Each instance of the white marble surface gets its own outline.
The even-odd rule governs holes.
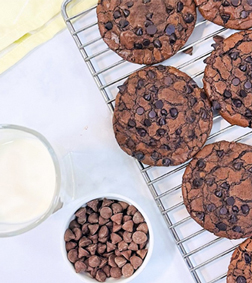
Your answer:
[[[114,138],[111,125],[111,115],[68,32],[65,30],[50,41],[36,49],[8,71],[0,76],[0,92],[1,96],[0,113],[0,123],[8,123],[22,125],[36,130],[43,134],[51,143],[61,149],[65,153],[73,151],[79,159],[78,173],[83,172],[78,178],[78,189],[77,196],[86,195],[92,191],[101,192],[111,192],[123,194],[138,202],[145,210],[152,222],[155,239],[153,255],[145,270],[133,282],[157,283],[170,282],[193,282],[185,264],[181,257],[150,193],[143,180],[133,159],[129,157],[119,149]],[[20,236],[0,239],[0,255],[1,277],[0,282],[7,283],[25,282],[29,283],[34,282],[39,283],[64,282],[79,283],[79,279],[68,267],[63,260],[60,245],[60,239],[62,238],[64,221],[68,218],[68,211],[71,207],[71,203],[53,215],[38,227]]]

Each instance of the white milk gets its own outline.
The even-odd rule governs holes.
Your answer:
[[[52,159],[45,146],[39,140],[24,138],[19,138],[10,142],[0,143],[0,223],[23,223],[36,218],[43,214],[49,208],[55,192],[56,177],[54,165]]]

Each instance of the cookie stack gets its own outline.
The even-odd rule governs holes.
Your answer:
[[[213,52],[205,61],[206,67],[203,80],[204,90],[199,88],[193,79],[186,74],[174,68],[161,65],[145,67],[130,75],[123,85],[119,86],[119,92],[116,98],[113,124],[116,140],[123,151],[149,166],[172,166],[181,164],[193,158],[185,170],[182,183],[182,189],[185,206],[193,219],[203,227],[217,236],[236,239],[252,236],[252,146],[224,141],[214,143],[203,147],[211,131],[213,120],[212,110],[219,111],[220,115],[231,124],[252,128],[252,31],[246,30],[252,27],[252,0],[214,0],[210,1],[200,0],[166,1],[152,0],[120,1],[100,0],[97,7],[98,24],[101,35],[107,45],[120,56],[129,62],[150,65],[161,62],[171,57],[186,43],[194,28],[196,20],[196,6],[204,18],[224,27],[242,30],[227,38],[216,37]],[[234,252],[227,278],[228,282],[250,283],[252,247],[251,240],[247,240]]]

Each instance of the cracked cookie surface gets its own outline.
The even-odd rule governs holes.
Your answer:
[[[232,256],[228,270],[227,277],[227,283],[252,283],[252,270],[251,266],[252,258],[252,239],[250,238],[249,238],[239,245],[235,250],[232,255]]]
[[[183,176],[182,187],[182,191],[185,205],[192,218],[204,228],[218,236],[233,239],[242,238],[252,236],[252,147],[248,145],[234,142],[221,141],[205,146],[193,159],[187,167]]]
[[[219,1],[213,0],[194,0],[200,12],[204,18],[218,25],[223,26],[227,28],[242,30],[248,29],[252,27],[252,0],[217,0]]]
[[[128,154],[149,165],[166,166],[182,164],[196,154],[204,144],[211,130],[212,124],[212,112],[210,103],[205,94],[189,76],[175,68],[158,65],[160,66],[147,67],[130,75],[123,85],[119,87],[119,92],[116,98],[113,120],[114,133],[118,143],[123,150]]]
[[[206,66],[203,80],[206,93],[213,104],[213,106],[216,110],[220,110],[221,116],[230,123],[244,127],[252,127],[252,46],[252,31],[243,31],[234,34],[216,45],[216,50],[213,51],[209,57],[205,60]]]
[[[194,28],[196,20],[196,8],[193,0],[154,0],[137,0],[133,1],[125,0],[99,0],[97,8],[98,25],[102,38],[109,47],[124,59],[131,62],[141,64],[152,64],[164,61],[173,55],[186,43]]]

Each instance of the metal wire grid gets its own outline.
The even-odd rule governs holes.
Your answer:
[[[232,252],[242,240],[237,240],[233,241],[217,237],[201,228],[196,222],[191,219],[183,204],[181,189],[181,181],[183,173],[187,163],[179,166],[167,168],[159,168],[145,165],[137,161],[138,166],[151,193],[173,236],[181,254],[187,265],[196,283],[206,283],[225,282],[226,273]],[[121,84],[128,76],[136,70],[142,68],[137,65],[126,62],[109,49],[102,40],[98,31],[96,14],[95,10],[96,6],[89,9],[73,15],[69,15],[69,7],[73,4],[73,0],[66,0],[62,6],[62,14],[67,26],[105,101],[112,112],[114,109],[114,103],[117,92],[117,86]],[[213,35],[222,35],[227,36],[234,32],[217,26],[204,20],[199,14],[194,32],[186,45],[174,56],[162,64],[167,65],[172,65],[186,72],[200,85],[204,69],[203,59],[207,57],[212,51],[211,46]],[[214,117],[214,122],[212,131],[208,139],[207,144],[219,140],[245,141],[251,144],[252,140],[251,136],[252,132],[250,129],[245,129],[235,126],[229,124],[216,114]],[[193,47],[194,53],[192,57],[183,53],[186,49]]]

